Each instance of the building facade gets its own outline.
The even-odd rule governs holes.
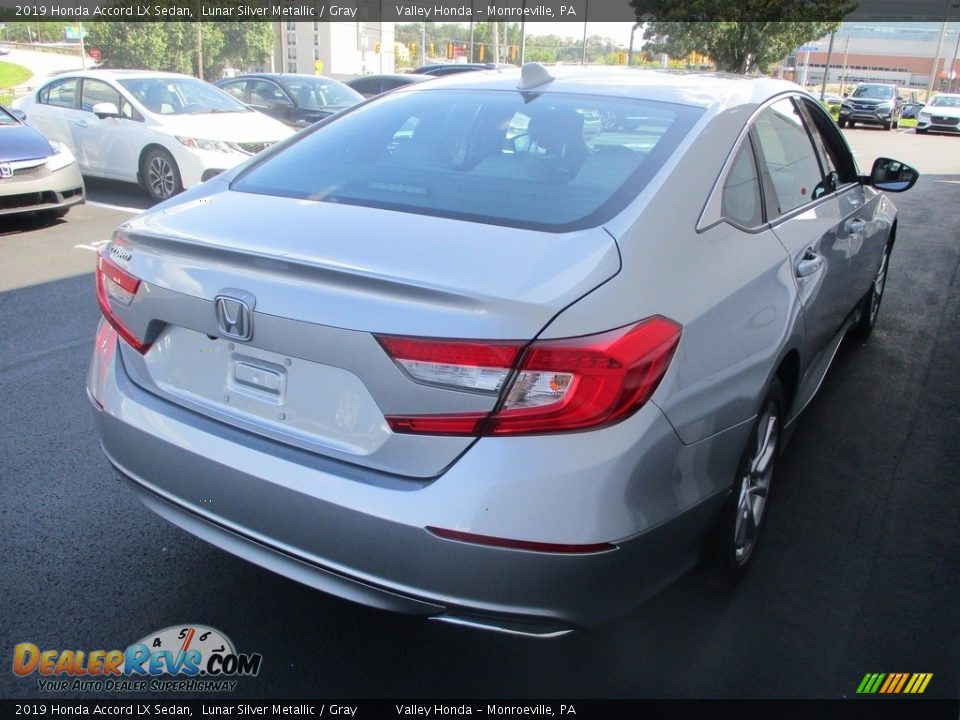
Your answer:
[[[316,22],[286,21],[273,23],[276,37],[271,69],[274,72],[316,74],[346,80],[357,75],[375,73],[392,73],[395,67],[394,48],[394,23],[370,22]]]
[[[927,90],[933,77],[933,90],[948,91],[953,80],[953,91],[960,89],[960,22],[922,22],[904,23],[882,22],[844,22],[835,34],[829,72],[826,68],[830,36],[809,44],[810,52],[798,52],[787,61],[796,68],[795,79],[809,86],[819,86],[827,70],[827,83],[849,87],[859,82],[877,82],[892,83],[909,90]]]

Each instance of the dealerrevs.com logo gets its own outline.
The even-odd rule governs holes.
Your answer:
[[[28,642],[16,644],[13,656],[13,673],[20,677],[38,676],[38,689],[47,692],[70,691],[138,691],[159,692],[234,691],[238,683],[234,678],[246,676],[253,677],[259,673],[262,657],[259,653],[247,654],[237,653],[229,638],[216,629],[199,625],[183,625],[169,627],[149,635],[124,649],[102,650],[42,649],[36,644]]]

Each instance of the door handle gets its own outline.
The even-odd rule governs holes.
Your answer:
[[[78,127],[84,128],[87,127],[87,121],[83,120],[78,120],[73,123]]]
[[[823,264],[824,260],[822,256],[815,252],[812,248],[808,248],[805,252],[803,257],[797,265],[795,271],[797,277],[802,278],[811,276],[820,270]]]
[[[845,228],[848,234],[858,234],[864,232],[867,223],[861,219],[858,218],[847,221]]]

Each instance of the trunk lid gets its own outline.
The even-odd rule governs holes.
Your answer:
[[[126,325],[154,344],[144,357],[126,347],[124,354],[132,379],[146,389],[221,421],[314,452],[389,473],[419,477],[437,476],[469,446],[473,439],[392,434],[383,415],[492,410],[496,396],[419,385],[402,372],[386,354],[373,333],[461,339],[530,340],[560,311],[619,271],[617,243],[601,228],[556,234],[353,206],[233,192],[216,180],[123,226],[106,253],[143,282],[131,307],[115,309]],[[214,302],[221,293],[252,298],[252,337],[246,342],[224,339]]]

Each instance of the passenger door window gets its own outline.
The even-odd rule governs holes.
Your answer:
[[[245,92],[246,80],[240,80],[232,82],[220,86],[220,89],[237,99],[238,101],[245,102]]]
[[[117,90],[105,82],[97,80],[85,79],[83,83],[81,95],[81,109],[85,111],[92,111],[94,105],[100,103],[110,103],[114,105],[119,109],[121,104],[120,94]]]
[[[818,158],[801,114],[789,98],[775,103],[761,113],[756,122],[755,127],[763,159],[764,173],[768,175],[776,194],[776,202],[768,202],[768,210],[771,218],[778,217],[815,200],[815,191],[824,179]]]

